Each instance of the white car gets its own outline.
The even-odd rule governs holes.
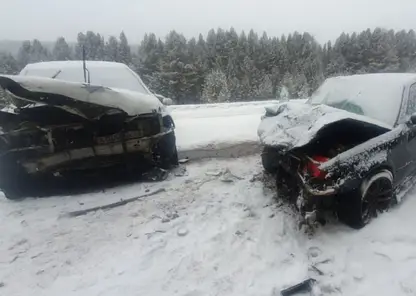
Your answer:
[[[69,172],[115,166],[135,166],[145,168],[156,166],[167,168],[178,163],[173,120],[157,97],[149,91],[138,75],[124,64],[111,62],[91,61],[79,61],[63,61],[61,62],[44,62],[27,65],[18,76],[0,75],[0,85],[18,108],[11,112],[4,109],[0,112],[0,187],[8,198],[16,198],[21,196],[23,187],[28,188],[37,178],[49,176],[63,176]]]

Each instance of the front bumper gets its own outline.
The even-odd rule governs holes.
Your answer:
[[[160,139],[168,134],[173,132],[173,129],[152,136],[132,139],[110,143],[93,145],[89,147],[84,147],[75,149],[71,149],[51,154],[50,153],[34,158],[24,158],[19,160],[20,164],[28,174],[35,174],[62,171],[74,169],[84,169],[110,165],[131,158],[132,155],[139,155],[146,159],[151,160],[153,156],[153,149]]]

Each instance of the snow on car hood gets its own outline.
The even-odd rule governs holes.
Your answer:
[[[326,105],[313,105],[295,102],[288,102],[277,105],[272,108],[266,108],[266,112],[272,116],[265,116],[262,120],[258,128],[258,135],[262,144],[270,146],[279,147],[288,150],[297,147],[301,147],[309,143],[315,136],[320,129],[332,123],[347,119],[352,119],[391,130],[392,127],[379,121],[343,110],[334,108]]]
[[[18,75],[14,76],[6,75],[0,75],[0,86],[19,98],[27,101],[57,106],[62,108],[68,111],[89,118],[100,115],[96,112],[91,112],[91,109],[100,109],[100,114],[116,109],[123,111],[130,116],[160,112],[164,112],[165,107],[155,96],[127,90],[92,85],[84,83],[72,82],[57,79],[29,76],[24,76]]]

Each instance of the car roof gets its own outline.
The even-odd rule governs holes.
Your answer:
[[[394,86],[400,87],[407,86],[411,84],[416,83],[416,73],[373,73],[369,74],[359,74],[344,76],[337,76],[327,79],[332,79],[347,80],[353,83],[382,83],[382,85],[385,85],[387,81],[389,87],[396,87]]]
[[[40,69],[57,68],[61,69],[70,68],[74,68],[83,67],[83,60],[72,60],[70,61],[55,61],[41,62],[28,64],[25,68],[28,69]],[[100,61],[88,61],[87,59],[86,64],[87,68],[128,68],[126,64],[116,62]]]

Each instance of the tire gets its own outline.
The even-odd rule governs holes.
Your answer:
[[[372,219],[377,217],[378,213],[387,210],[394,200],[393,191],[393,174],[388,170],[379,170],[363,180],[360,187],[349,194],[345,194],[340,198],[337,211],[339,219],[346,224],[353,228],[358,229],[362,228],[371,222]]]
[[[277,160],[278,158],[278,154],[274,148],[267,146],[265,146],[261,154],[261,158],[263,167],[266,172],[273,174],[277,172],[278,168],[278,164]]]
[[[154,153],[155,157],[156,165],[164,169],[169,169],[179,164],[178,160],[178,156],[176,144],[176,139],[174,131],[163,136],[156,145],[154,149]]]
[[[288,201],[289,203],[296,204],[297,199],[300,193],[300,189],[295,179],[292,177],[286,172],[281,168],[277,167],[279,168],[276,168],[276,186],[277,190],[278,198],[281,199]]]
[[[5,164],[3,168],[0,173],[1,173],[0,177],[1,189],[7,199],[12,200],[18,200],[24,198],[27,191],[29,187],[31,187],[32,182],[26,172],[24,172],[22,168],[18,167],[16,164],[12,165],[7,165]]]

